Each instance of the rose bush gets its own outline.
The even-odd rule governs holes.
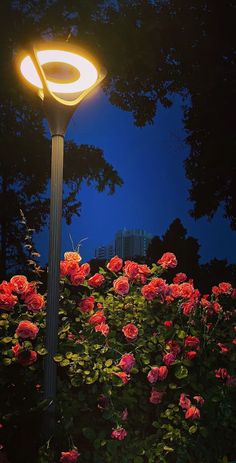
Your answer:
[[[57,423],[56,433],[57,451],[55,459],[50,452],[50,442],[44,443],[43,433],[42,410],[48,406],[43,399],[42,360],[44,355],[45,305],[44,296],[38,294],[36,283],[30,283],[22,276],[16,276],[0,285],[1,371],[1,395],[3,403],[1,419],[2,446],[7,452],[10,463],[21,461],[11,450],[13,443],[27,441],[29,435],[36,443],[31,456],[24,459],[29,462],[132,463],[225,463],[235,459],[236,403],[236,376],[235,367],[236,353],[236,292],[228,282],[222,282],[207,295],[201,295],[184,273],[178,274],[168,283],[163,273],[176,266],[178,259],[171,253],[165,253],[152,268],[129,261],[124,262],[117,256],[95,275],[91,275],[88,263],[82,265],[74,253],[66,253],[65,260],[61,262],[61,284],[59,338],[58,352],[54,359],[58,366]]]

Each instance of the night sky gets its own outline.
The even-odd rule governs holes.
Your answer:
[[[82,243],[81,252],[84,261],[94,257],[94,251],[97,246],[110,243],[119,229],[126,227],[127,229],[140,228],[154,235],[163,235],[170,224],[178,216],[190,235],[198,239],[201,246],[200,250],[201,262],[205,262],[215,257],[220,259],[227,258],[229,262],[236,262],[236,233],[231,230],[228,221],[222,218],[222,211],[218,211],[217,215],[210,222],[205,218],[196,221],[189,216],[188,212],[191,208],[191,203],[188,199],[188,191],[189,183],[184,174],[183,160],[188,156],[189,148],[184,141],[186,134],[183,127],[182,116],[182,99],[174,94],[172,108],[166,109],[160,105],[153,125],[149,125],[143,128],[138,128],[134,126],[132,115],[121,110],[111,105],[101,89],[84,101],[72,119],[67,132],[67,139],[72,139],[78,143],[94,145],[104,150],[105,159],[114,166],[124,181],[124,185],[117,188],[115,194],[111,196],[104,192],[99,194],[95,188],[83,185],[80,195],[82,203],[81,218],[74,218],[71,226],[67,226],[63,220],[62,243],[62,251],[71,250],[70,233],[75,244],[83,238],[89,238]],[[44,230],[36,239],[37,250],[41,253],[43,263],[47,262],[48,243],[48,231]]]

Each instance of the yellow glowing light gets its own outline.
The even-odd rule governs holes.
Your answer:
[[[48,79],[46,74],[47,85],[50,91],[60,94],[69,93],[76,93],[84,91],[94,85],[98,79],[98,72],[95,66],[87,59],[78,54],[72,52],[59,50],[42,50],[36,52],[38,61],[41,66],[51,63],[61,63],[63,69],[63,64],[73,66],[77,72],[78,71],[79,76],[75,81],[63,83],[63,77],[56,80],[60,82],[55,82]],[[21,72],[26,80],[39,89],[43,89],[43,86],[37,71],[31,57],[28,55],[23,58],[21,62],[20,67]]]

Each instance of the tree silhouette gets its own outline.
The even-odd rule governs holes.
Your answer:
[[[10,272],[19,268],[23,269],[27,258],[24,245],[25,228],[21,225],[20,214],[20,208],[24,212],[28,224],[38,232],[47,222],[49,212],[48,183],[50,176],[50,142],[45,130],[40,102],[21,86],[13,65],[12,52],[21,44],[31,41],[32,37],[42,32],[43,25],[38,22],[37,9],[42,2],[15,2],[7,0],[1,3],[1,15],[0,46],[3,57],[0,70],[1,79],[0,96],[1,119],[0,124],[0,168],[1,190],[0,194],[1,252],[1,278],[5,276],[6,271]],[[110,193],[114,193],[116,186],[121,185],[122,181],[117,172],[105,159],[101,149],[90,145],[77,145],[69,140],[65,145],[64,182],[65,182],[63,210],[68,224],[74,214],[80,215],[81,204],[77,197],[83,181],[89,185],[93,183],[99,192],[106,190]],[[46,1],[46,6],[52,3]]]
[[[68,2],[58,0],[41,13],[43,22],[51,34],[63,34],[72,27],[76,37],[88,46],[91,46],[102,59],[108,70],[108,77],[103,85],[111,102],[124,110],[133,112],[135,124],[141,126],[153,122],[159,103],[167,107],[171,105],[171,95],[176,92],[189,97],[185,102],[184,122],[187,133],[186,141],[190,148],[190,154],[185,163],[186,173],[191,182],[190,197],[193,202],[192,215],[196,218],[206,215],[212,217],[222,202],[225,215],[230,219],[232,227],[236,229],[236,172],[234,110],[236,104],[235,33],[236,5],[230,0],[219,2],[212,0],[127,0],[86,2],[75,0]]]
[[[179,218],[176,218],[170,225],[165,233],[162,237],[154,236],[148,248],[147,255],[150,262],[156,261],[166,252],[172,251],[176,256],[179,263],[176,268],[169,272],[170,277],[179,272],[185,272],[189,278],[194,278],[198,285],[200,268],[199,265],[199,245],[197,240],[191,236],[187,236],[187,232]]]

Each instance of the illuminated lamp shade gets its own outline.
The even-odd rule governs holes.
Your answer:
[[[99,79],[98,71],[95,66],[91,61],[77,53],[54,49],[46,50],[36,51],[36,55],[38,63],[44,72],[47,86],[50,91],[56,94],[73,94],[77,94],[85,91],[96,84]],[[26,55],[22,60],[20,64],[20,70],[25,79],[31,84],[41,90],[44,88],[38,72],[30,55]]]

